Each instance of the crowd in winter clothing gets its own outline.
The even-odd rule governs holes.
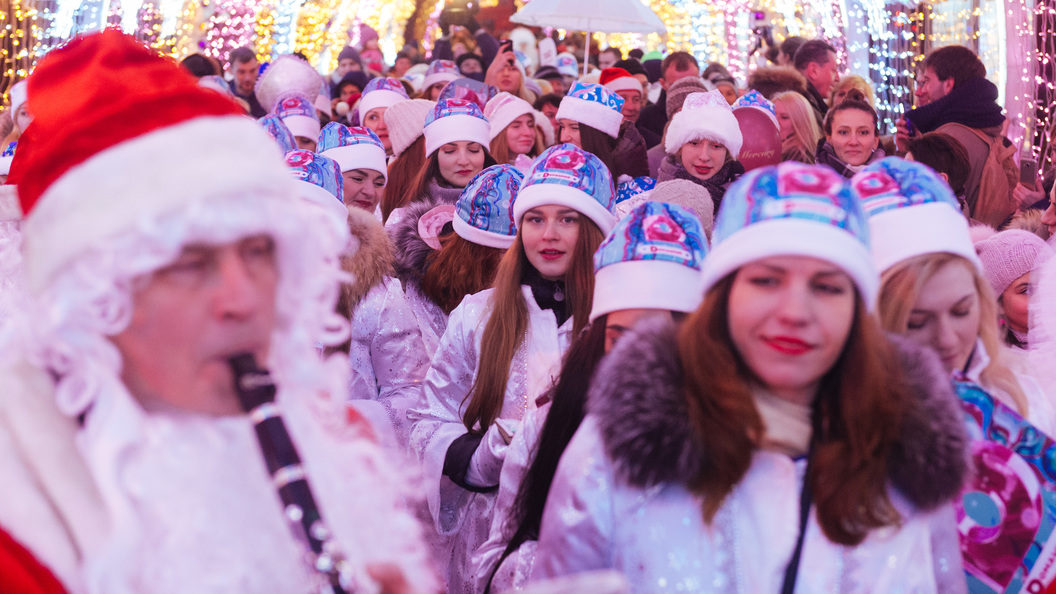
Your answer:
[[[980,564],[966,552],[962,498],[982,464],[960,397],[968,386],[1045,435],[1056,435],[1055,263],[1048,237],[1056,226],[1056,198],[1038,181],[1019,182],[995,88],[976,56],[958,45],[933,51],[921,63],[914,107],[885,139],[867,80],[840,76],[834,48],[823,40],[789,39],[741,85],[720,63],[702,66],[688,52],[630,57],[608,47],[592,73],[547,37],[530,57],[475,25],[446,22],[429,62],[405,52],[386,70],[375,43],[343,50],[328,78],[297,55],[280,56],[262,68],[248,48],[230,52],[228,82],[205,56],[175,65],[114,30],[79,38],[49,54],[12,91],[12,139],[0,162],[0,375],[0,468],[9,492],[0,512],[0,580],[28,592],[832,592],[968,592]]]

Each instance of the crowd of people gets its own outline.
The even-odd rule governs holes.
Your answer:
[[[959,45],[926,54],[916,77],[915,107],[884,137],[869,80],[841,74],[834,48],[823,40],[787,39],[744,81],[691,55],[607,48],[590,57],[575,41],[540,37],[530,56],[469,21],[445,27],[428,60],[410,45],[387,68],[373,38],[339,52],[336,71],[323,77],[300,55],[282,55],[262,65],[249,47],[232,50],[225,66],[200,53],[173,63],[114,30],[81,37],[48,54],[11,91],[0,194],[0,458],[7,498],[0,508],[0,590],[31,593],[252,592],[968,592],[959,500],[977,469],[957,386],[973,385],[1047,435],[1056,435],[1056,260],[1050,259],[1056,214],[1052,169],[1022,176],[995,87],[977,56]]]

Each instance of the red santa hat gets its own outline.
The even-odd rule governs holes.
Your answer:
[[[603,86],[615,92],[626,90],[635,91],[642,93],[643,87],[640,81],[623,68],[607,68],[602,70],[600,76],[599,83]]]
[[[197,85],[195,79],[125,34],[110,30],[75,39],[41,59],[27,85],[34,100],[35,122],[22,134],[7,183],[16,185],[24,214],[25,271],[31,291],[41,291],[75,257],[106,238],[138,228],[141,222],[184,208],[190,201],[235,194],[258,193],[262,198],[290,196],[292,182],[281,163],[281,156],[266,132],[229,98]]]

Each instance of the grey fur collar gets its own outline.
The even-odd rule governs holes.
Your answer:
[[[703,448],[688,421],[688,408],[680,388],[682,372],[676,351],[677,326],[671,322],[642,324],[634,333],[623,338],[611,354],[603,361],[589,394],[588,411],[597,417],[606,449],[619,474],[632,485],[646,487],[666,482],[683,484],[704,462]],[[901,438],[889,461],[890,483],[920,509],[932,509],[958,495],[969,472],[968,440],[960,407],[947,375],[933,353],[904,339],[890,337],[896,345],[914,398],[901,430]]]
[[[423,276],[427,268],[426,259],[434,250],[423,241],[418,232],[418,224],[420,217],[439,204],[429,200],[420,200],[410,203],[404,210],[400,219],[389,231],[396,248],[395,261],[395,273],[405,288],[409,284],[420,285]]]

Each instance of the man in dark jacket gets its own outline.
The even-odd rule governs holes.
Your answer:
[[[805,96],[813,107],[820,121],[823,121],[828,110],[827,101],[833,86],[839,79],[838,65],[834,46],[820,40],[808,40],[802,44],[796,52],[794,58],[794,67],[807,79],[807,92]]]
[[[686,77],[699,77],[700,72],[698,63],[692,55],[686,52],[674,52],[665,58],[662,62],[660,83],[663,89],[656,103],[645,107],[642,111],[638,121],[638,127],[647,129],[658,136],[662,136],[668,120],[666,110],[666,99],[667,89],[675,82]]]

